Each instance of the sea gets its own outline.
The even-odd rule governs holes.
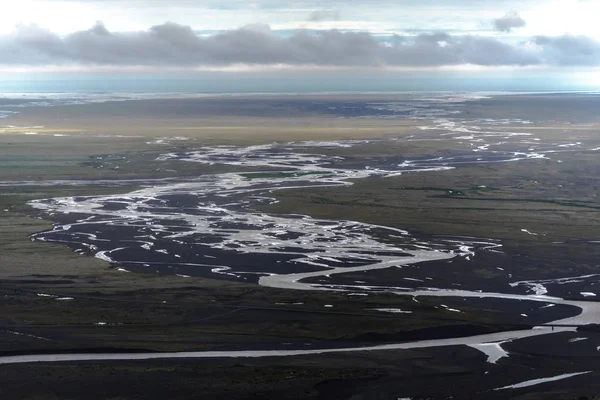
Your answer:
[[[121,93],[154,94],[176,93],[181,94],[243,94],[354,93],[459,92],[470,92],[593,91],[600,90],[600,84],[591,79],[579,79],[577,74],[554,74],[538,73],[534,71],[514,73],[503,72],[497,73],[464,72],[404,73],[380,72],[382,73],[316,71],[276,72],[211,72],[192,74],[171,74],[167,75],[94,73],[60,74],[25,74],[0,76],[0,92],[6,95],[64,93],[93,94]]]

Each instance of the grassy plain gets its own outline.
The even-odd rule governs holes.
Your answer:
[[[0,198],[0,229],[0,289],[5,295],[2,321],[6,330],[16,330],[37,336],[47,336],[53,340],[39,340],[28,336],[18,337],[4,331],[5,341],[0,342],[4,351],[28,351],[49,348],[68,350],[91,348],[139,348],[153,350],[211,349],[235,346],[246,343],[252,347],[261,342],[263,347],[270,343],[329,340],[352,341],[358,336],[370,333],[395,333],[446,325],[480,325],[483,330],[503,329],[489,315],[476,311],[457,319],[453,314],[435,307],[435,303],[424,301],[417,305],[408,298],[382,294],[361,298],[343,294],[292,292],[218,280],[124,273],[111,268],[102,260],[79,256],[62,246],[30,241],[29,234],[50,228],[48,222],[30,216],[36,214],[25,205],[26,200],[64,195],[84,195],[126,192],[134,187],[58,187],[27,186],[9,189]],[[399,317],[369,310],[375,308],[398,308],[415,310],[415,314]],[[324,304],[334,304],[334,311],[325,310]],[[97,326],[98,322],[107,322],[108,326]],[[55,298],[40,294],[56,294]],[[13,345],[18,338],[20,347]]]
[[[0,186],[0,293],[3,299],[0,320],[0,354],[47,351],[116,350],[183,350],[331,346],[445,336],[455,331],[475,333],[506,329],[523,323],[517,314],[483,303],[461,304],[462,314],[448,312],[434,299],[421,299],[417,304],[409,298],[383,294],[356,297],[333,293],[284,291],[225,281],[119,272],[100,260],[80,256],[61,246],[31,242],[28,235],[51,226],[25,205],[28,200],[51,197],[126,192],[137,188],[111,185],[49,186],[34,183],[30,186]],[[264,211],[301,213],[324,218],[358,220],[402,228],[423,235],[459,235],[500,239],[510,256],[504,263],[527,260],[519,274],[540,276],[598,271],[600,247],[580,245],[579,241],[592,241],[600,237],[600,186],[596,178],[600,167],[593,152],[582,151],[561,154],[561,162],[540,160],[466,167],[453,170],[356,181],[353,186],[276,192],[279,203],[265,207]],[[232,167],[155,161],[158,154],[211,144],[260,144],[274,141],[354,139],[418,135],[414,121],[341,118],[302,111],[292,105],[275,110],[248,102],[194,101],[187,99],[169,106],[169,101],[145,101],[27,109],[6,121],[12,125],[43,128],[6,128],[0,136],[0,181],[37,181],[69,179],[141,179],[196,175],[204,173],[233,171]],[[324,356],[308,359],[128,363],[116,364],[0,367],[0,394],[7,398],[23,392],[30,398],[79,398],[88,387],[95,391],[89,398],[130,398],[141,392],[143,398],[159,398],[163,392],[186,398],[199,389],[210,398],[390,398],[390,393],[442,395],[425,382],[433,377],[465,382],[477,380],[484,356],[471,348]],[[437,156],[465,148],[459,141],[398,142],[327,151],[353,159],[401,154],[407,157]],[[596,120],[583,117],[567,126],[565,120],[515,128],[533,131],[549,140],[598,141]],[[484,103],[469,109],[473,116],[501,117],[521,115],[504,103]],[[16,377],[26,374],[39,377],[42,389],[25,390],[14,384]],[[470,266],[479,278],[494,280],[488,264]],[[397,315],[375,312],[373,308],[400,308],[414,313]],[[186,137],[163,144],[151,143],[167,136]],[[545,107],[528,113],[545,120]],[[572,397],[572,392],[554,392],[558,399]],[[235,169],[252,178],[251,170]],[[525,374],[525,366],[510,373]],[[21,134],[35,129],[37,135]],[[129,387],[127,382],[143,382]]]

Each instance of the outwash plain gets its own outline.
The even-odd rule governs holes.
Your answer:
[[[163,98],[97,95],[26,96],[0,99],[0,332],[0,397],[47,399],[165,398],[292,399],[463,399],[572,399],[599,395],[600,297],[600,135],[600,95],[589,93],[499,94],[433,93],[425,94],[207,96]]]

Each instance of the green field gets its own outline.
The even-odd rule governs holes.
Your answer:
[[[472,334],[529,327],[528,321],[520,316],[527,304],[503,308],[489,303],[456,299],[418,298],[383,293],[355,296],[340,292],[278,290],[232,281],[121,272],[99,259],[77,255],[65,247],[31,241],[29,235],[52,227],[46,216],[26,205],[30,199],[127,193],[145,186],[134,181],[125,185],[93,183],[99,179],[150,179],[233,172],[248,180],[298,178],[330,174],[330,171],[254,171],[250,168],[175,161],[156,161],[158,155],[213,144],[235,144],[235,135],[203,137],[197,129],[187,142],[174,142],[160,147],[147,143],[158,134],[139,137],[78,137],[58,144],[51,132],[33,137],[10,133],[0,136],[0,181],[34,181],[28,185],[0,185],[0,295],[4,298],[0,318],[0,353],[5,355],[55,351],[172,351],[337,346],[395,342],[424,337],[443,337],[453,332]],[[476,256],[473,262],[460,261],[447,266],[448,284],[468,276],[480,284],[493,285],[503,274],[498,268],[513,268],[514,280],[592,274],[600,270],[600,246],[587,243],[600,240],[600,165],[595,152],[577,151],[561,153],[560,161],[539,159],[516,162],[469,165],[450,170],[353,180],[353,185],[280,190],[271,194],[278,202],[260,207],[260,212],[304,214],[317,218],[360,221],[404,229],[418,236],[464,236],[501,241],[504,256]],[[0,398],[15,392],[15,377],[26,374],[39,379],[43,391],[31,385],[30,398],[75,398],[89,386],[95,393],[91,398],[130,398],[134,390],[161,393],[160,382],[178,382],[172,398],[188,398],[196,390],[237,400],[249,393],[258,398],[342,398],[352,392],[360,399],[376,398],[377,388],[387,388],[387,395],[402,387],[427,388],[423,394],[437,397],[439,391],[427,383],[435,376],[441,385],[470,384],[482,377],[485,356],[472,348],[450,348],[329,355],[268,360],[221,360],[104,364],[18,365],[0,368]],[[345,157],[350,164],[387,156],[436,157],[465,147],[455,141],[397,141],[322,150],[325,155]],[[360,122],[356,131],[344,120],[344,138],[394,133],[393,122]],[[319,125],[307,116],[308,126],[294,125],[298,137],[322,139],[329,125]],[[584,140],[591,148],[600,142],[594,126],[570,130],[568,140]],[[546,125],[527,127],[553,142],[565,133]],[[239,143],[270,143],[277,128],[265,123],[269,135],[240,138]],[[526,356],[521,355],[507,377],[531,374]],[[65,179],[89,180],[76,186],[61,183],[45,186],[44,181]],[[409,310],[413,314],[393,314],[375,311],[376,307]],[[580,393],[549,391],[545,395],[568,399]],[[399,136],[419,133],[404,122],[398,129]],[[588,387],[581,394],[596,394],[600,388]],[[347,279],[362,280],[365,274],[353,273]],[[449,312],[443,305],[460,308],[461,313]],[[556,366],[573,365],[561,358]],[[260,130],[261,121],[246,129]],[[512,112],[496,109],[497,117]],[[398,277],[388,270],[390,282]],[[331,135],[339,139],[341,127]],[[474,115],[485,112],[475,106]],[[62,387],[75,387],[70,394]],[[123,380],[134,382],[129,389]]]

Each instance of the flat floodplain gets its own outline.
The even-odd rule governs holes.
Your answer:
[[[45,364],[18,364],[25,361],[52,361],[42,354],[85,354],[52,366],[37,395],[47,390],[72,398],[89,383],[123,369],[141,383],[153,381],[153,371],[171,367],[185,371],[178,397],[188,397],[198,379],[217,382],[205,390],[239,399],[252,393],[261,398],[295,392],[299,398],[395,397],[465,397],[506,398],[509,393],[562,398],[597,393],[594,360],[600,336],[586,324],[597,323],[599,208],[597,175],[600,144],[596,111],[600,96],[590,94],[495,95],[426,94],[420,95],[264,96],[83,101],[8,103],[0,137],[0,240],[1,288],[5,300],[0,363],[18,362],[1,367],[5,382],[26,369],[48,371]],[[62,390],[68,370],[82,362],[85,367],[72,392]],[[98,388],[97,398],[115,397],[124,388],[115,382],[115,389]],[[282,369],[289,372],[286,384],[275,384]],[[125,361],[89,363],[104,356]],[[9,396],[16,388],[4,383],[0,388]]]

